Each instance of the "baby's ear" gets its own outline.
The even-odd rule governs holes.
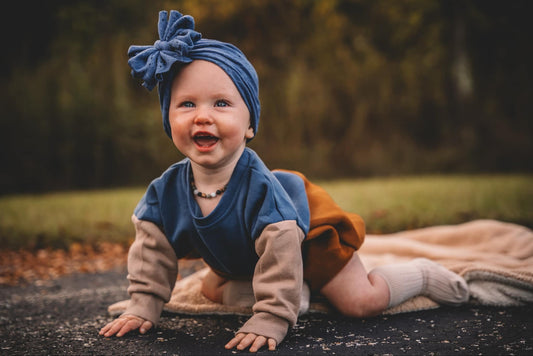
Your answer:
[[[251,125],[247,130],[245,136],[245,138],[249,140],[250,139],[252,139],[255,135],[254,131]]]

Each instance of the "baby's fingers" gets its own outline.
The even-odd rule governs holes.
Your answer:
[[[103,335],[105,334],[111,329],[113,322],[111,322],[107,324],[99,331],[99,335]]]
[[[99,334],[104,336],[107,337],[112,336],[119,332],[126,323],[129,320],[121,318],[119,318],[109,323],[103,328],[101,330]]]
[[[277,343],[275,339],[269,338],[268,341],[268,349],[271,351],[275,350],[277,345]]]
[[[228,342],[225,346],[226,349],[231,349],[233,348],[240,343],[243,338],[247,335],[239,332],[235,337]]]
[[[252,352],[256,352],[260,349],[267,343],[267,339],[263,336],[257,336],[250,347],[249,351]]]
[[[152,328],[153,325],[152,322],[148,321],[144,321],[144,322],[141,326],[139,330],[141,334],[145,334],[148,330]]]
[[[263,336],[259,336],[255,334],[251,333],[246,334],[244,333],[239,333],[226,345],[226,349],[230,349],[236,346],[237,349],[242,351],[249,347],[249,352],[257,352],[261,348],[267,344],[267,338]],[[269,340],[269,349],[273,350],[272,349],[272,344]],[[275,348],[275,340],[274,342],[274,350]]]
[[[245,335],[237,346],[237,349],[240,350],[244,350],[247,348],[256,340],[257,336],[258,335],[251,333],[249,333]]]
[[[146,326],[148,330],[152,325],[151,323],[137,317],[128,315],[129,316],[122,316],[119,318],[108,324],[100,331],[100,335],[107,337],[112,336],[116,334],[117,337],[120,337],[132,330],[139,328],[141,325]],[[148,326],[144,324],[149,323]]]
[[[120,337],[132,330],[138,329],[141,325],[143,321],[136,319],[128,319],[121,327],[116,334],[117,337]]]

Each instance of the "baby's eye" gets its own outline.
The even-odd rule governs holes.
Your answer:
[[[229,103],[227,101],[223,100],[217,100],[215,104],[216,107],[225,107],[229,106]]]
[[[193,103],[190,101],[186,101],[179,104],[181,105],[178,106],[183,107],[190,108],[194,107],[194,103]]]

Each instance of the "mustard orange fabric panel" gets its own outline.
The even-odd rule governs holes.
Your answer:
[[[293,171],[286,171],[297,175],[304,180],[310,211],[310,230],[303,243],[302,248],[304,267],[304,278],[309,284],[312,291],[318,291],[342,269],[351,258],[355,250],[359,249],[364,241],[365,233],[365,225],[363,219],[357,214],[345,212],[338,206],[324,189],[317,185],[312,183],[301,173]]]

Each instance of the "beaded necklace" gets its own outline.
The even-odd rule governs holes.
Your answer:
[[[227,184],[222,188],[217,190],[214,192],[207,194],[199,191],[196,186],[194,182],[194,177],[191,170],[190,177],[190,182],[193,193],[195,195],[202,198],[209,199],[215,198],[218,195],[220,195],[225,192],[227,188]]]

